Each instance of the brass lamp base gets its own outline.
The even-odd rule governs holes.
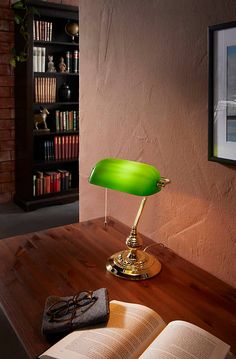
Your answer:
[[[126,250],[116,253],[109,258],[106,265],[107,270],[114,275],[124,279],[135,280],[142,280],[150,278],[158,274],[161,270],[161,263],[157,259],[157,258],[152,255],[141,250],[137,249],[138,250]]]

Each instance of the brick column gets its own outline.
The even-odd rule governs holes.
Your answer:
[[[14,103],[14,71],[9,64],[10,55],[14,40],[14,32],[13,15],[10,6],[10,0],[1,0],[0,5],[0,203],[8,202],[12,199],[14,192],[15,185],[14,180],[14,168],[15,146]]]

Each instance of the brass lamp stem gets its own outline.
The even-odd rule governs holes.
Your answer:
[[[120,252],[116,253],[109,258],[106,265],[107,270],[113,274],[124,279],[139,280],[150,278],[154,276],[160,272],[161,268],[161,263],[153,255],[143,251],[142,248],[142,241],[138,239],[137,232],[137,227],[147,199],[148,198],[144,197],[141,202],[133,225],[130,234],[126,240],[127,249]]]

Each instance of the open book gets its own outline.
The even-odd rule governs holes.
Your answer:
[[[182,321],[174,321],[166,325],[160,316],[153,310],[143,305],[127,303],[118,301],[110,301],[110,317],[108,323],[104,326],[98,326],[95,328],[83,330],[76,330],[65,337],[38,357],[41,359],[83,359],[89,358],[98,359],[134,359],[138,358],[147,359],[215,359],[232,358],[229,353],[229,345],[202,329],[192,324]]]

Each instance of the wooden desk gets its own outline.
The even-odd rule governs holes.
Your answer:
[[[0,241],[0,300],[16,332],[26,348],[30,358],[34,358],[45,350],[51,345],[41,334],[41,326],[42,314],[46,297],[50,295],[70,295],[85,289],[96,289],[102,287],[108,287],[110,299],[140,303],[149,306],[158,312],[166,322],[176,319],[187,320],[207,330],[231,345],[232,352],[236,354],[236,290],[207,273],[186,261],[167,249],[158,245],[151,248],[150,252],[157,255],[163,265],[161,273],[156,277],[143,281],[129,281],[118,278],[107,272],[105,268],[106,259],[115,252],[124,249],[125,239],[129,233],[128,227],[110,218],[108,229],[104,229],[102,219],[97,219],[78,224],[74,224],[30,234],[13,237]],[[152,243],[149,239],[143,237],[144,245]]]

